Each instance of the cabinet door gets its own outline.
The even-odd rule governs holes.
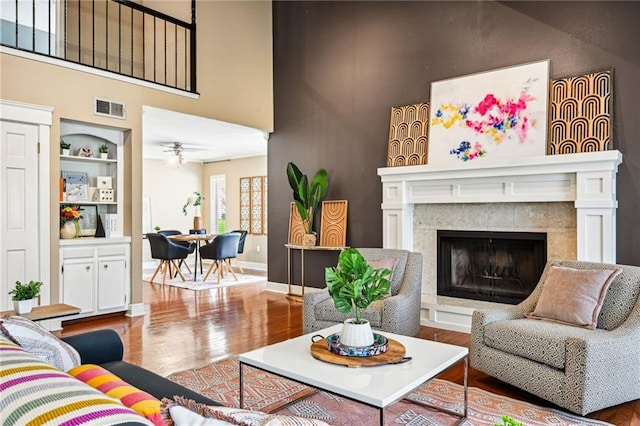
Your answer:
[[[94,298],[94,290],[96,281],[95,264],[93,260],[85,260],[83,261],[67,261],[63,262],[62,279],[62,287],[63,303],[82,308],[80,313],[89,313],[95,311]]]
[[[98,263],[98,309],[99,311],[117,308],[125,308],[127,303],[128,286],[126,260],[123,258],[115,258],[113,259],[100,259]]]

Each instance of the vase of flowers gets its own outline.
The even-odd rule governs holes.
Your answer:
[[[194,214],[193,229],[202,229],[203,225],[201,215],[201,208],[202,202],[205,198],[200,193],[196,191],[189,195],[185,204],[182,209],[184,215],[187,215],[187,207],[193,204],[194,208]]]
[[[81,236],[81,230],[79,224],[79,219],[82,218],[80,211],[80,207],[76,205],[67,205],[61,207],[60,214],[60,237],[63,239],[75,238]]]

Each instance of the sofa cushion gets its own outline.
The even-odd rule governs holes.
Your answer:
[[[569,338],[576,337],[581,338],[598,333],[606,333],[600,329],[592,330],[551,322],[543,322],[525,318],[521,319],[494,322],[486,325],[484,335],[484,343],[488,346],[498,350],[548,365],[560,369],[565,369],[566,347],[566,342]]]
[[[342,314],[336,310],[333,299],[329,298],[314,306],[315,314],[315,319],[318,321],[343,322],[348,319],[353,317],[353,313]],[[363,317],[369,320],[371,326],[375,328],[380,328],[382,323],[382,313],[383,301],[376,301],[370,305],[367,309],[363,311]]]
[[[391,278],[390,292],[392,296],[396,296],[401,289],[404,278],[405,270],[408,259],[409,251],[405,250],[372,248],[360,248],[358,249],[368,263],[390,258],[395,258],[395,266],[393,269],[393,274]]]
[[[0,341],[0,394],[0,411],[3,417],[3,425],[24,425],[28,424],[47,425],[80,425],[84,424],[99,425],[117,425],[121,424],[154,426],[153,424],[132,410],[124,406],[120,402],[109,397],[50,365],[12,342]]]
[[[542,286],[542,290],[534,311],[525,315],[529,318],[551,321],[592,329],[596,328],[598,318],[607,290],[615,278],[621,271],[620,269],[577,269],[556,265],[551,265]]]
[[[166,422],[162,419],[160,407],[161,403],[160,400],[141,390],[132,386],[110,372],[99,366],[91,364],[87,364],[72,368],[68,373],[72,376],[107,395],[118,399],[125,405],[148,419],[157,426],[164,426]]]
[[[26,318],[19,316],[11,316],[6,318],[0,319],[0,331],[27,351],[62,371],[66,371],[81,364],[79,353],[71,346],[64,342],[36,323]]]

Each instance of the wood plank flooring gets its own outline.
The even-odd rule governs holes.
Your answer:
[[[178,371],[203,366],[216,360],[301,335],[302,331],[302,304],[288,299],[282,294],[266,291],[266,278],[264,283],[235,286],[199,292],[143,282],[143,297],[147,314],[142,317],[130,318],[122,315],[103,317],[93,320],[64,323],[64,330],[55,334],[61,336],[67,336],[96,329],[111,328],[118,332],[125,344],[125,359],[165,376]],[[549,406],[547,402],[478,371],[469,368],[469,385],[493,392],[540,405]],[[640,425],[640,399],[590,414],[590,418],[602,420],[619,426]],[[468,347],[470,338],[468,334],[427,327],[422,327],[418,337]],[[438,377],[462,384],[463,367],[458,365]],[[245,271],[249,273],[264,276],[264,272]]]

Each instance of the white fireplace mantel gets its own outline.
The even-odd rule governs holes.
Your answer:
[[[622,154],[618,151],[597,152],[543,156],[496,161],[491,164],[463,164],[457,169],[443,169],[427,165],[379,168],[378,172],[383,184],[382,204],[383,216],[383,247],[413,250],[413,205],[418,204],[543,202],[574,202],[577,216],[577,258],[581,260],[616,263],[616,176],[618,167],[622,162]]]

